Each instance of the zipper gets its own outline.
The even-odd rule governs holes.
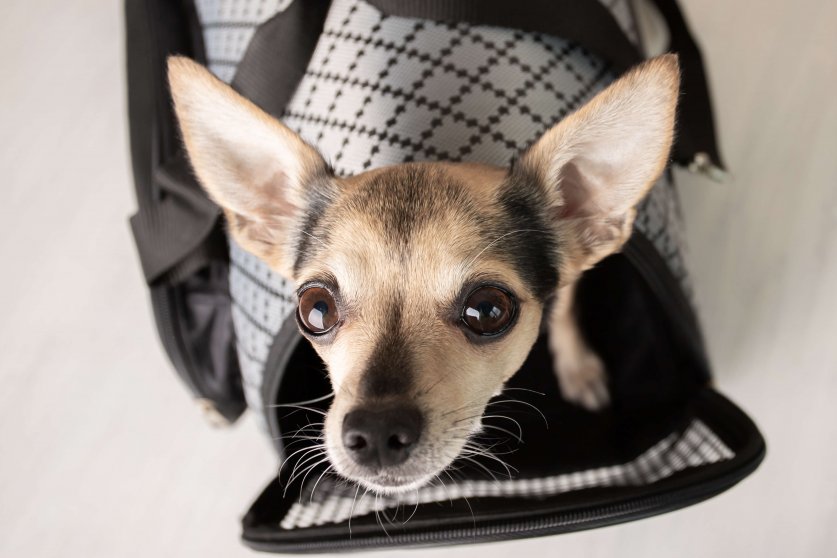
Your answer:
[[[400,546],[427,546],[457,543],[469,543],[484,542],[549,535],[607,526],[669,512],[701,502],[726,490],[753,472],[761,462],[765,454],[765,448],[762,442],[749,458],[722,475],[710,481],[662,494],[636,498],[629,501],[592,507],[576,511],[546,514],[523,520],[505,520],[497,524],[382,536],[340,540],[322,540],[307,542],[269,542],[243,537],[244,543],[256,550],[278,552],[310,553],[334,550],[351,550]]]

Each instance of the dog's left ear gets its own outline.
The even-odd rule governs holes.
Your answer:
[[[520,157],[511,173],[521,173],[544,189],[551,217],[560,234],[562,268],[570,277],[592,266],[606,256],[620,249],[630,235],[637,205],[665,169],[672,143],[679,86],[679,68],[676,55],[664,55],[644,63],[617,80],[580,109],[563,120],[548,131]]]
[[[171,57],[169,61],[169,81],[176,112],[190,160],[200,182],[211,198],[224,210],[231,234],[241,246],[264,260],[273,268],[287,277],[292,278],[296,249],[300,241],[302,221],[309,206],[327,196],[334,186],[333,174],[319,153],[294,132],[243,97],[211,74],[206,68],[184,57]]]

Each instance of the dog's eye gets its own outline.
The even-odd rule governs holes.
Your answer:
[[[465,303],[462,314],[462,320],[468,328],[477,334],[487,336],[496,335],[506,330],[514,317],[515,305],[510,295],[499,288],[487,286],[483,286],[472,292],[468,297]]]
[[[334,299],[327,289],[319,287],[310,287],[301,293],[299,298],[298,315],[301,323],[306,330],[312,334],[317,335],[325,333],[332,329],[338,322],[339,316]]]

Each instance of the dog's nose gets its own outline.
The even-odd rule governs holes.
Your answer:
[[[423,422],[422,412],[413,407],[394,407],[382,410],[355,409],[346,414],[343,421],[342,440],[345,448],[353,460],[360,465],[371,467],[385,467],[398,465],[407,460],[411,451],[420,438]]]

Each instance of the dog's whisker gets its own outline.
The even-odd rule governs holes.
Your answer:
[[[302,426],[290,432],[290,434],[293,434],[297,432],[302,432],[303,430],[307,430],[310,428],[315,428],[319,426],[325,426],[325,422],[310,422],[304,426]]]
[[[461,498],[466,504],[470,512],[472,517],[472,521],[474,529],[476,529],[476,522],[474,513],[468,498],[463,495]],[[448,468],[443,471],[450,479],[454,484],[457,484],[456,480],[452,477],[449,471],[450,468]]]
[[[294,230],[303,234],[307,236],[321,244],[324,248],[328,249],[328,245],[324,243],[321,239],[301,228],[295,228]]]
[[[293,483],[293,481],[298,477],[294,474],[296,470],[297,469],[295,469],[288,481],[286,483],[284,487],[282,496],[285,498],[290,487]],[[309,468],[306,466],[299,472],[304,472]],[[301,491],[301,486],[300,488],[300,493]]]
[[[291,403],[285,403],[273,405],[269,407],[279,408],[284,407],[295,407],[301,405],[308,405],[312,403],[320,402],[332,397],[335,395],[333,391],[329,393],[320,397],[308,400]]]
[[[528,407],[536,411],[540,415],[544,422],[547,429],[548,429],[549,425],[548,421],[546,417],[543,412],[534,405],[525,401],[514,399],[508,399],[490,403],[492,404],[511,403],[517,403]]]
[[[294,431],[285,435],[275,438],[282,440],[287,439],[289,440],[300,439],[304,436],[322,436],[322,427],[304,427],[306,428],[301,428]]]
[[[498,478],[495,475],[493,471],[483,464],[469,456],[465,455],[460,455],[459,459],[473,464],[479,467],[488,473],[488,475],[492,478],[494,482],[500,482]]]
[[[318,444],[311,447],[306,447],[296,450],[285,458],[279,468],[279,472],[281,472],[283,468],[289,461],[292,457],[298,454],[307,450],[312,451],[318,449],[322,449],[322,444]]]
[[[350,509],[349,519],[348,520],[348,524],[349,538],[351,539],[352,536],[351,523],[353,517],[358,495],[361,485],[357,483],[357,487],[353,499],[352,505]]]
[[[267,408],[290,408],[294,409],[294,412],[301,410],[307,411],[319,414],[324,416],[328,413],[326,411],[312,407],[300,405],[282,404],[275,404],[273,405],[268,405]]]
[[[518,434],[522,439],[522,427],[518,421],[512,418],[505,415],[496,415],[484,415],[483,418],[486,419],[494,418],[499,419],[503,419],[508,420],[512,422],[517,426],[518,430]]]
[[[301,444],[309,444],[312,442],[322,442],[324,438],[320,437],[302,437],[288,443],[284,445],[285,451],[296,445]]]
[[[385,502],[383,506],[380,511],[382,516],[386,521],[386,522],[392,526],[396,526],[395,525],[393,518],[390,518],[386,511]],[[396,505],[393,516],[394,518],[397,514],[399,504],[396,500]]]
[[[309,500],[309,503],[312,503],[313,501],[314,494],[318,485],[324,476],[330,471],[331,471],[333,466],[329,464],[329,465],[323,472],[317,480],[312,488]]]
[[[454,425],[470,420],[480,417],[483,417],[483,413],[479,413],[461,418],[453,422]]]
[[[300,458],[298,458],[291,472],[290,477],[287,483],[289,486],[292,482],[296,472],[300,467],[325,454],[324,448],[319,445],[311,448],[309,452],[304,453]]]
[[[300,442],[313,440],[316,441],[321,441],[325,439],[322,434],[319,435],[295,435],[290,438],[294,441],[289,442],[288,446],[292,444],[298,443]]]
[[[527,388],[519,387],[506,387],[502,390],[503,392],[508,391],[524,391],[543,396],[546,395],[544,394],[546,393],[535,390]]]
[[[415,490],[415,497],[416,503],[414,509],[412,513],[402,524],[404,525],[410,521],[415,515],[418,509],[420,503],[419,498],[420,500],[420,496],[418,487],[417,487],[413,490]]]
[[[311,463],[311,461],[324,457],[322,454],[317,454],[312,457],[312,459],[306,462],[311,464],[310,465],[306,465],[299,469],[300,465],[299,463],[296,465],[288,480],[285,485],[285,488],[283,492],[283,497],[284,494],[297,478],[312,466],[317,464],[315,463],[317,462]]]
[[[494,425],[482,424],[482,428],[488,428],[486,429],[496,430],[507,434],[515,439],[520,443],[524,443],[522,436],[520,436],[507,429]]]
[[[449,491],[448,490],[442,478],[437,474],[433,475],[439,482],[441,487],[442,487],[449,499],[451,506],[453,506],[453,501]]]
[[[310,473],[312,471],[318,466],[325,463],[329,460],[328,456],[324,456],[321,460],[309,465],[298,473],[301,477],[300,485],[299,502],[301,502],[303,491],[305,485],[305,481]],[[289,481],[288,486],[292,483],[293,479]],[[287,485],[286,488],[287,491]]]
[[[375,495],[375,501],[374,506],[376,517],[383,530],[387,537],[387,538],[391,538],[383,523],[380,518],[380,514],[378,504],[379,495],[377,492]]]

